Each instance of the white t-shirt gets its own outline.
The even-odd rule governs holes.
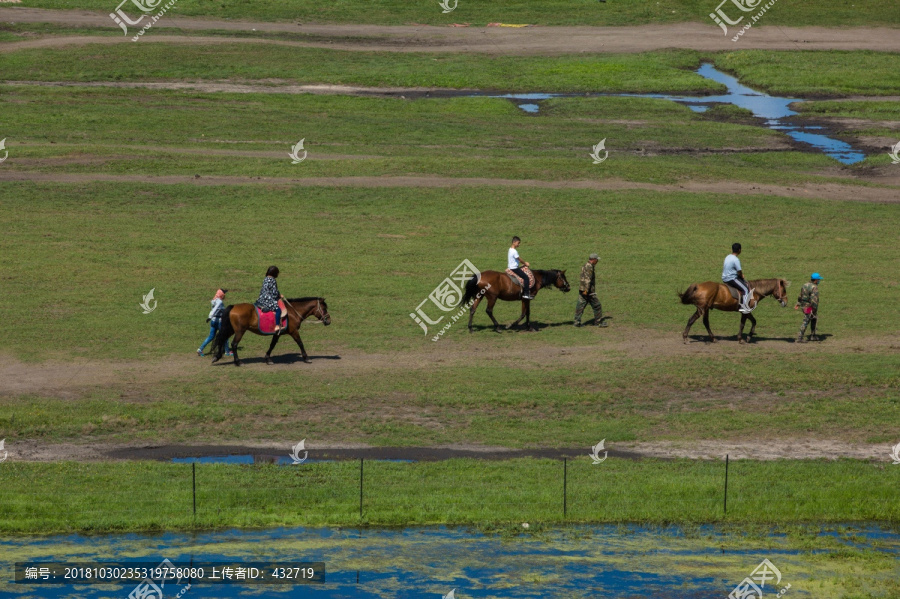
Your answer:
[[[722,282],[729,282],[738,278],[738,271],[742,270],[738,257],[733,254],[729,254],[724,261],[722,276]]]
[[[519,254],[515,248],[510,247],[508,251],[508,269],[514,269],[519,268],[519,262],[518,264]]]

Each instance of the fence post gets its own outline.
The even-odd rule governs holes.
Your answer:
[[[727,499],[728,477],[729,456],[727,453],[726,456],[725,481],[723,507],[724,515],[727,515]]]
[[[567,511],[567,459],[568,458],[564,457],[564,520],[566,519]]]
[[[192,476],[193,498],[193,514],[196,518],[196,462],[192,462]]]
[[[363,466],[364,458],[360,457],[360,479],[359,502],[359,510],[360,518],[362,518],[363,512],[363,474],[364,476]]]

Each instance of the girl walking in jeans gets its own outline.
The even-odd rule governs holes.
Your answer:
[[[197,352],[198,356],[204,356],[203,350],[214,338],[218,332],[221,325],[221,319],[224,312],[224,302],[226,289],[218,289],[213,299],[211,300],[212,308],[206,320],[210,325],[210,331],[208,336],[198,349]],[[232,355],[230,349],[225,355]]]

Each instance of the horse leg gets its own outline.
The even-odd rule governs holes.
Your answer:
[[[479,296],[473,303],[470,309],[470,316],[468,325],[468,329],[471,334],[473,332],[472,321],[473,323],[473,318],[478,306],[483,298],[483,296]]]
[[[738,339],[739,337],[739,344],[744,344],[743,333],[748,314],[742,314],[741,318]]]
[[[754,337],[755,335],[755,329],[757,322],[755,318],[752,314],[748,314],[747,316],[751,322],[751,328],[748,334],[748,341]]]
[[[689,332],[692,326],[701,315],[701,309],[698,307],[696,311],[689,319],[686,327],[683,333],[683,340],[685,344],[689,344]]]
[[[530,322],[530,301],[526,301],[526,329],[530,331],[534,331],[537,330],[533,328]]]
[[[299,329],[291,335],[298,345],[301,351],[302,360],[306,363],[310,363],[309,359],[299,334]]]
[[[241,339],[245,331],[240,329],[235,332],[234,339],[232,342],[232,349],[234,356],[234,365],[240,367],[241,363],[238,356],[238,346]]]
[[[495,332],[499,333],[501,325],[499,323],[493,316],[493,308],[497,300],[497,297],[488,297],[488,304],[486,308],[486,312],[490,318],[494,325]]]
[[[277,343],[279,339],[280,335],[274,335],[269,348],[265,355],[265,360],[266,364],[270,365],[274,364],[273,363],[270,356]]]
[[[528,300],[521,300],[521,313],[519,318],[515,321],[506,327],[507,330],[519,324],[522,320],[526,318],[527,314],[527,310],[526,307],[528,303]]]
[[[706,310],[703,315],[703,322],[709,335],[711,342],[715,344],[716,340],[710,328],[709,320],[709,316],[710,310]]]

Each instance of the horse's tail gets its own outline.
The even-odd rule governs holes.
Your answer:
[[[460,303],[460,306],[466,305],[469,301],[473,299],[478,293],[478,275],[474,275],[467,281],[466,286],[465,293]]]
[[[684,292],[680,293],[676,292],[682,304],[689,305],[693,304],[693,297],[697,289],[697,284],[691,284]]]
[[[220,320],[221,324],[213,343],[212,353],[215,355],[215,360],[221,359],[227,348],[228,340],[235,332],[230,319],[230,314],[234,306],[230,305],[225,308]]]

